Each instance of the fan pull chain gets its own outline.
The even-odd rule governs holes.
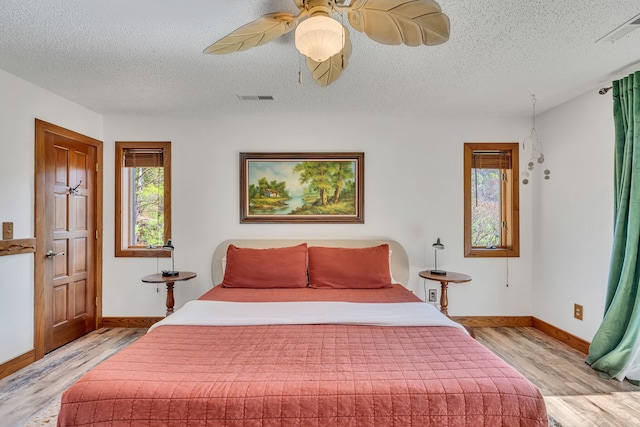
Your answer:
[[[301,84],[302,84],[301,63],[302,59],[302,55],[299,55],[299,59],[298,64],[299,65],[298,70],[298,83]]]
[[[344,19],[344,15],[341,11],[340,13],[341,19],[341,24],[343,28],[342,31],[342,45],[343,47],[341,51],[341,68],[343,71],[345,67],[344,54],[345,36]]]
[[[507,251],[506,264],[506,287],[509,287],[509,260],[508,253]]]

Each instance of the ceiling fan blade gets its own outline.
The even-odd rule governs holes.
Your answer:
[[[446,42],[449,38],[450,25],[448,16],[443,13],[438,3],[432,0],[354,0],[351,4],[348,19],[354,29],[364,33],[373,40],[385,44],[392,45],[405,44],[410,46],[427,45],[436,45]]]
[[[299,17],[285,12],[279,12],[264,15],[256,20],[241,27],[217,41],[205,49],[202,53],[209,54],[224,54],[247,50],[251,48],[265,44],[289,32],[295,28]]]
[[[352,44],[349,37],[349,31],[344,25],[345,42],[342,50],[328,59],[322,62],[317,62],[306,56],[306,63],[307,67],[312,73],[313,78],[320,86],[324,87],[329,85],[338,79],[341,75],[343,70],[347,67],[349,59],[352,53]]]

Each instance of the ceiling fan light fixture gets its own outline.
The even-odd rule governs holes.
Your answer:
[[[322,62],[341,51],[344,46],[345,39],[344,34],[344,27],[337,21],[326,15],[315,15],[301,22],[297,27],[295,31],[295,46],[301,53],[317,62]]]
[[[449,39],[450,21],[436,0],[293,0],[299,13],[281,12],[267,13],[261,17],[238,28],[203,50],[204,54],[227,54],[243,51],[266,44],[286,34],[295,33],[295,45],[298,51],[305,56],[306,65],[317,84],[323,87],[335,82],[345,69],[351,56],[353,44],[350,38],[350,29],[363,33],[373,41],[387,45],[432,46],[444,43]],[[335,14],[339,14],[339,19],[331,19]],[[349,29],[344,19],[351,25]]]

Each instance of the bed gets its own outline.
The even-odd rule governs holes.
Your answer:
[[[58,426],[480,426],[548,426],[545,406],[538,388],[467,334],[465,330],[403,287],[410,275],[406,252],[397,242],[384,240],[282,241],[238,240],[220,243],[212,259],[212,279],[217,286],[157,324],[145,336],[90,371],[63,394]]]

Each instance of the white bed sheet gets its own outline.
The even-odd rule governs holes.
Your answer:
[[[396,303],[319,302],[315,301],[291,302],[231,302],[195,300],[187,303],[179,310],[152,326],[149,331],[164,325],[236,326],[257,325],[300,324],[346,324],[380,326],[443,326],[459,328],[466,331],[463,326],[453,321],[441,313],[431,304],[420,302]]]

